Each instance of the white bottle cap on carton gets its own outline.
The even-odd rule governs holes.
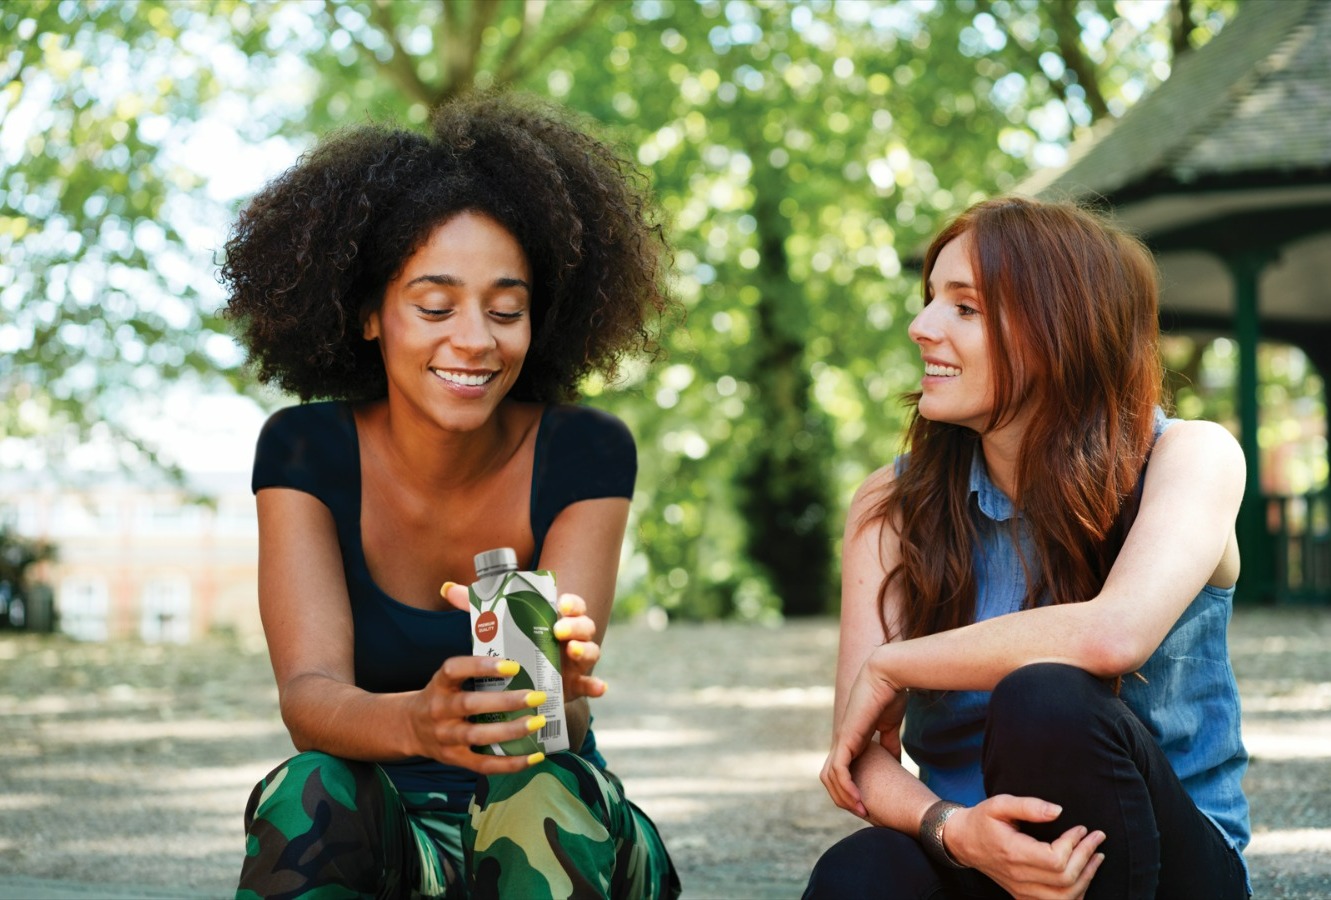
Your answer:
[[[518,567],[517,555],[514,549],[505,547],[482,552],[476,555],[474,561],[477,577],[481,578],[507,571],[517,571]]]

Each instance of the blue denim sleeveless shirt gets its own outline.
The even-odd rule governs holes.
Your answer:
[[[1143,678],[1125,677],[1120,697],[1148,727],[1193,801],[1240,854],[1250,839],[1249,810],[1240,785],[1249,759],[1241,741],[1239,696],[1227,649],[1227,626],[1231,615],[1234,590],[1207,586],[1198,594],[1139,672]],[[939,797],[971,806],[985,798],[980,763],[989,692],[978,691],[912,691],[908,698],[903,733],[903,747],[920,768],[920,777]],[[976,621],[1020,611],[1027,585],[1010,520],[1016,515],[1012,502],[990,479],[978,446],[969,478],[979,542],[972,554],[977,577]],[[1018,522],[1017,537],[1025,560],[1035,560],[1034,547],[1025,524]],[[1174,422],[1157,412],[1156,438]]]

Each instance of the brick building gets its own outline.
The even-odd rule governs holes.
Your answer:
[[[43,472],[0,472],[0,497],[10,522],[21,535],[50,541],[57,546],[57,560],[39,565],[36,577],[53,588],[59,630],[81,639],[137,638],[150,642],[185,642],[215,630],[230,630],[245,636],[261,631],[257,609],[257,525],[247,472],[191,473],[189,487],[210,502],[194,502],[186,491],[160,481],[155,484],[112,473],[81,473],[77,478],[55,478]]]

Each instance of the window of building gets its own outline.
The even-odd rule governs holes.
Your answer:
[[[63,632],[79,640],[104,641],[109,637],[108,623],[109,595],[106,583],[102,579],[91,577],[68,577],[61,582],[58,603],[60,627]]]
[[[141,604],[140,625],[140,636],[146,643],[187,643],[190,638],[191,594],[189,581],[182,577],[162,577],[148,580],[144,585]]]

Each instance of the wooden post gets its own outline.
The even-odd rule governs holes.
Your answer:
[[[1225,258],[1235,283],[1235,330],[1238,347],[1237,397],[1240,423],[1240,442],[1246,459],[1247,475],[1244,497],[1237,523],[1238,538],[1243,567],[1239,595],[1243,601],[1269,603],[1278,598],[1281,588],[1274,583],[1274,549],[1266,520],[1267,511],[1262,489],[1259,431],[1257,351],[1260,338],[1259,275],[1274,256],[1270,251],[1247,249]]]

